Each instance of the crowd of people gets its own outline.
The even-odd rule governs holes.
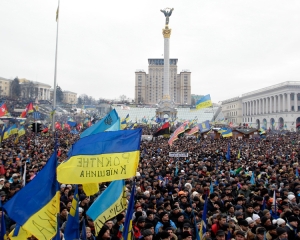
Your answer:
[[[190,138],[183,136],[174,142],[172,146],[168,146],[168,139],[161,137],[155,138],[151,141],[142,141],[140,148],[140,159],[136,178],[126,180],[127,199],[129,200],[132,187],[136,188],[134,213],[132,218],[134,239],[190,240],[197,239],[198,233],[202,240],[227,240],[231,239],[240,240],[291,240],[300,239],[300,182],[298,178],[298,165],[300,137],[298,133],[289,132],[285,134],[268,135],[263,139],[246,139],[236,140],[232,139]],[[15,139],[10,138],[2,142],[0,161],[0,196],[2,205],[13,197],[24,185],[23,175],[25,161],[27,166],[26,184],[36,176],[46,163],[54,148],[54,137],[51,133],[38,135],[28,132],[15,143]],[[94,201],[105,189],[110,183],[100,183],[100,193],[89,197],[85,194],[81,185],[79,185],[79,210],[80,226],[85,222],[87,239],[121,239],[125,221],[126,211],[107,221],[99,233],[95,232],[94,222],[86,213]],[[63,234],[71,207],[75,186],[67,184],[60,184],[61,190],[59,224],[63,240]],[[58,155],[60,163],[67,159],[67,153],[72,143],[76,142],[80,136],[64,131],[58,131],[56,136],[59,144]],[[8,233],[15,227],[14,221],[1,209],[0,214],[4,214]],[[169,152],[186,152],[189,157],[175,158],[169,157]],[[144,135],[155,131],[143,126]],[[230,160],[225,159],[230,142]]]

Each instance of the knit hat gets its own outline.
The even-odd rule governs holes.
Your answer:
[[[282,234],[287,232],[288,231],[284,228],[280,227],[279,226],[276,230],[278,236],[282,235]]]
[[[292,215],[293,216],[288,217],[288,222],[297,222],[298,221],[297,217],[296,217]]]
[[[263,210],[263,216],[269,212],[269,211],[270,210],[267,209]]]
[[[280,225],[285,223],[285,220],[281,218],[276,219],[278,220],[273,220],[272,222],[273,224],[277,224],[279,227]]]
[[[151,223],[146,223],[144,227],[144,229],[149,229],[155,226]]]
[[[145,237],[148,236],[153,235],[152,231],[149,229],[144,229],[146,230],[142,231],[142,235]]]
[[[247,217],[245,220],[249,223],[248,224],[254,223],[254,221],[251,217]]]
[[[184,239],[190,236],[192,236],[192,235],[190,232],[186,231],[185,231],[181,234],[182,238],[183,239]]]
[[[244,214],[242,212],[236,211],[235,214],[236,217],[242,216]]]
[[[240,226],[249,226],[248,221],[244,220],[240,220],[239,223]]]
[[[167,215],[168,213],[164,211],[160,213],[159,216],[162,220],[163,216]]]
[[[266,229],[262,227],[258,227],[256,230],[256,234],[259,234],[264,235],[264,234],[266,230]]]
[[[257,214],[253,214],[252,218],[255,222],[257,219],[260,219],[260,216]]]
[[[294,199],[295,197],[295,195],[290,194],[289,196],[288,194],[288,198],[290,201]]]
[[[140,216],[137,221],[137,223],[140,223],[145,222],[145,217],[141,216]]]
[[[166,239],[170,237],[170,236],[169,232],[165,231],[162,231],[160,234],[160,239]],[[183,239],[183,234],[182,237]]]
[[[238,230],[240,231],[237,231],[235,235],[240,235],[244,237],[245,237],[245,232]]]

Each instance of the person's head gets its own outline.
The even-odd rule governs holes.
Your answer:
[[[288,237],[287,230],[284,228],[280,227],[279,226],[276,230],[277,235],[280,240],[287,239],[288,239]]]
[[[242,220],[239,222],[240,228],[241,226],[242,231],[247,231],[249,226],[249,225],[248,221],[244,220]]]
[[[225,224],[227,220],[227,216],[225,215],[221,215],[219,218],[219,224],[221,227]]]
[[[110,237],[110,232],[109,228],[105,225],[103,225],[103,226],[99,232],[98,237],[97,235],[97,240],[106,239],[110,239],[111,235]]]
[[[292,215],[293,216],[288,217],[289,226],[290,225],[294,227],[298,227],[298,221],[297,217],[296,217]]]
[[[169,216],[168,213],[163,211],[164,212],[161,212],[159,216],[160,216],[162,222],[167,222],[169,220]]]
[[[245,232],[243,231],[237,231],[235,235],[237,237],[234,239],[239,240],[245,240]]]
[[[142,234],[145,240],[152,240],[153,236],[153,232],[149,229],[144,229],[146,230],[142,231]]]
[[[192,234],[188,231],[184,231],[181,236],[182,236],[182,239],[185,240],[192,240]]]
[[[256,230],[256,235],[259,240],[263,240],[264,239],[264,235],[266,231],[266,229],[262,227],[258,227]]]
[[[86,227],[86,234],[88,238],[92,236],[91,228],[90,227]]]
[[[117,215],[116,218],[117,222],[120,224],[124,223],[125,221],[125,215],[121,213]]]
[[[191,231],[191,227],[189,223],[184,223],[183,226],[183,232],[187,231],[190,232]]]
[[[113,226],[113,221],[111,220],[109,220],[105,222],[105,225],[111,230]]]
[[[141,216],[140,216],[137,221],[137,226],[142,229],[143,227],[144,229],[145,223],[145,217]]]
[[[67,208],[64,206],[62,206],[60,210],[60,215],[63,217],[67,217],[68,213]]]
[[[216,233],[216,240],[225,240],[225,232],[222,230],[218,230]]]

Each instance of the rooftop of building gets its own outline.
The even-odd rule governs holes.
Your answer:
[[[223,102],[222,100],[222,104],[225,104],[237,101],[241,99],[241,97],[237,96],[239,97],[236,97],[224,100]]]

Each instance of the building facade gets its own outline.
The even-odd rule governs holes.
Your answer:
[[[288,81],[290,82],[285,82],[271,86],[244,94],[242,95],[243,113],[243,122],[258,128],[263,127],[267,129],[284,130],[282,129],[292,130],[296,130],[300,125],[300,82],[292,81]]]
[[[21,86],[21,96],[25,98],[36,98],[39,100],[50,100],[50,92],[51,86],[47,84],[35,81],[28,80],[24,78],[18,79]]]
[[[63,91],[63,102],[67,104],[77,104],[77,93],[76,93],[69,91]]]
[[[240,97],[236,97],[234,98],[233,98],[222,101],[222,106],[221,104],[223,114],[226,121],[234,123],[239,125],[243,123],[243,111],[242,106],[243,108],[242,100]]]
[[[148,74],[143,70],[137,70],[135,73],[135,103],[140,104],[157,104],[163,97],[164,75],[164,59],[148,59]],[[188,70],[184,70],[177,74],[177,65],[178,59],[170,59],[169,82],[169,92],[171,100],[175,102],[175,104],[182,104],[191,105],[191,72]]]
[[[12,80],[8,79],[7,79],[0,77],[0,98],[2,97],[6,97],[10,96],[10,87]]]

